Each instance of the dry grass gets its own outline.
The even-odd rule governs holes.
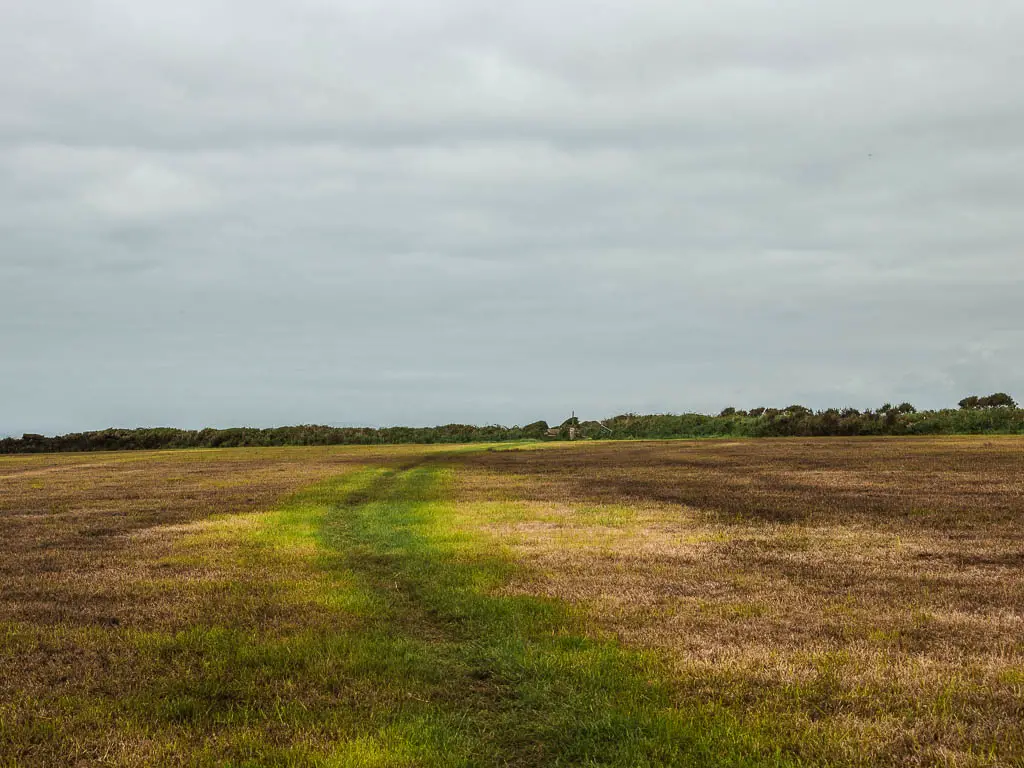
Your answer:
[[[658,649],[668,656],[683,698],[717,702],[754,724],[775,730],[780,741],[807,759],[890,765],[1020,763],[1024,748],[1024,439],[819,440],[606,444],[536,452],[497,452],[468,457],[460,477],[467,522],[501,539],[527,567],[511,591],[559,598],[579,604],[604,629],[627,643]]]

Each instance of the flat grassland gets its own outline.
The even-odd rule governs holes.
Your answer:
[[[0,457],[0,766],[154,765],[493,766],[1024,765],[1024,438],[975,437],[591,443],[480,447],[285,448]]]

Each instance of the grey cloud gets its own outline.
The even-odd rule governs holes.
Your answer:
[[[49,431],[138,424],[523,422],[578,411],[717,409],[728,404],[869,405],[904,397],[926,406],[951,404],[971,390],[1024,390],[1021,290],[1024,286],[1024,100],[1019,93],[1024,7],[1018,2],[784,3],[528,2],[495,6],[461,0],[364,2],[135,2],[0,2],[0,432]]]

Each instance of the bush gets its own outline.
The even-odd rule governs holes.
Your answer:
[[[549,428],[549,426],[547,422],[543,420],[529,424],[522,428],[522,436],[526,439],[537,439],[545,437]]]

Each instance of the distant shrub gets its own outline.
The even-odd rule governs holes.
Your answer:
[[[537,439],[545,437],[549,428],[549,426],[547,422],[543,420],[529,424],[522,428],[522,436],[526,439]]]

